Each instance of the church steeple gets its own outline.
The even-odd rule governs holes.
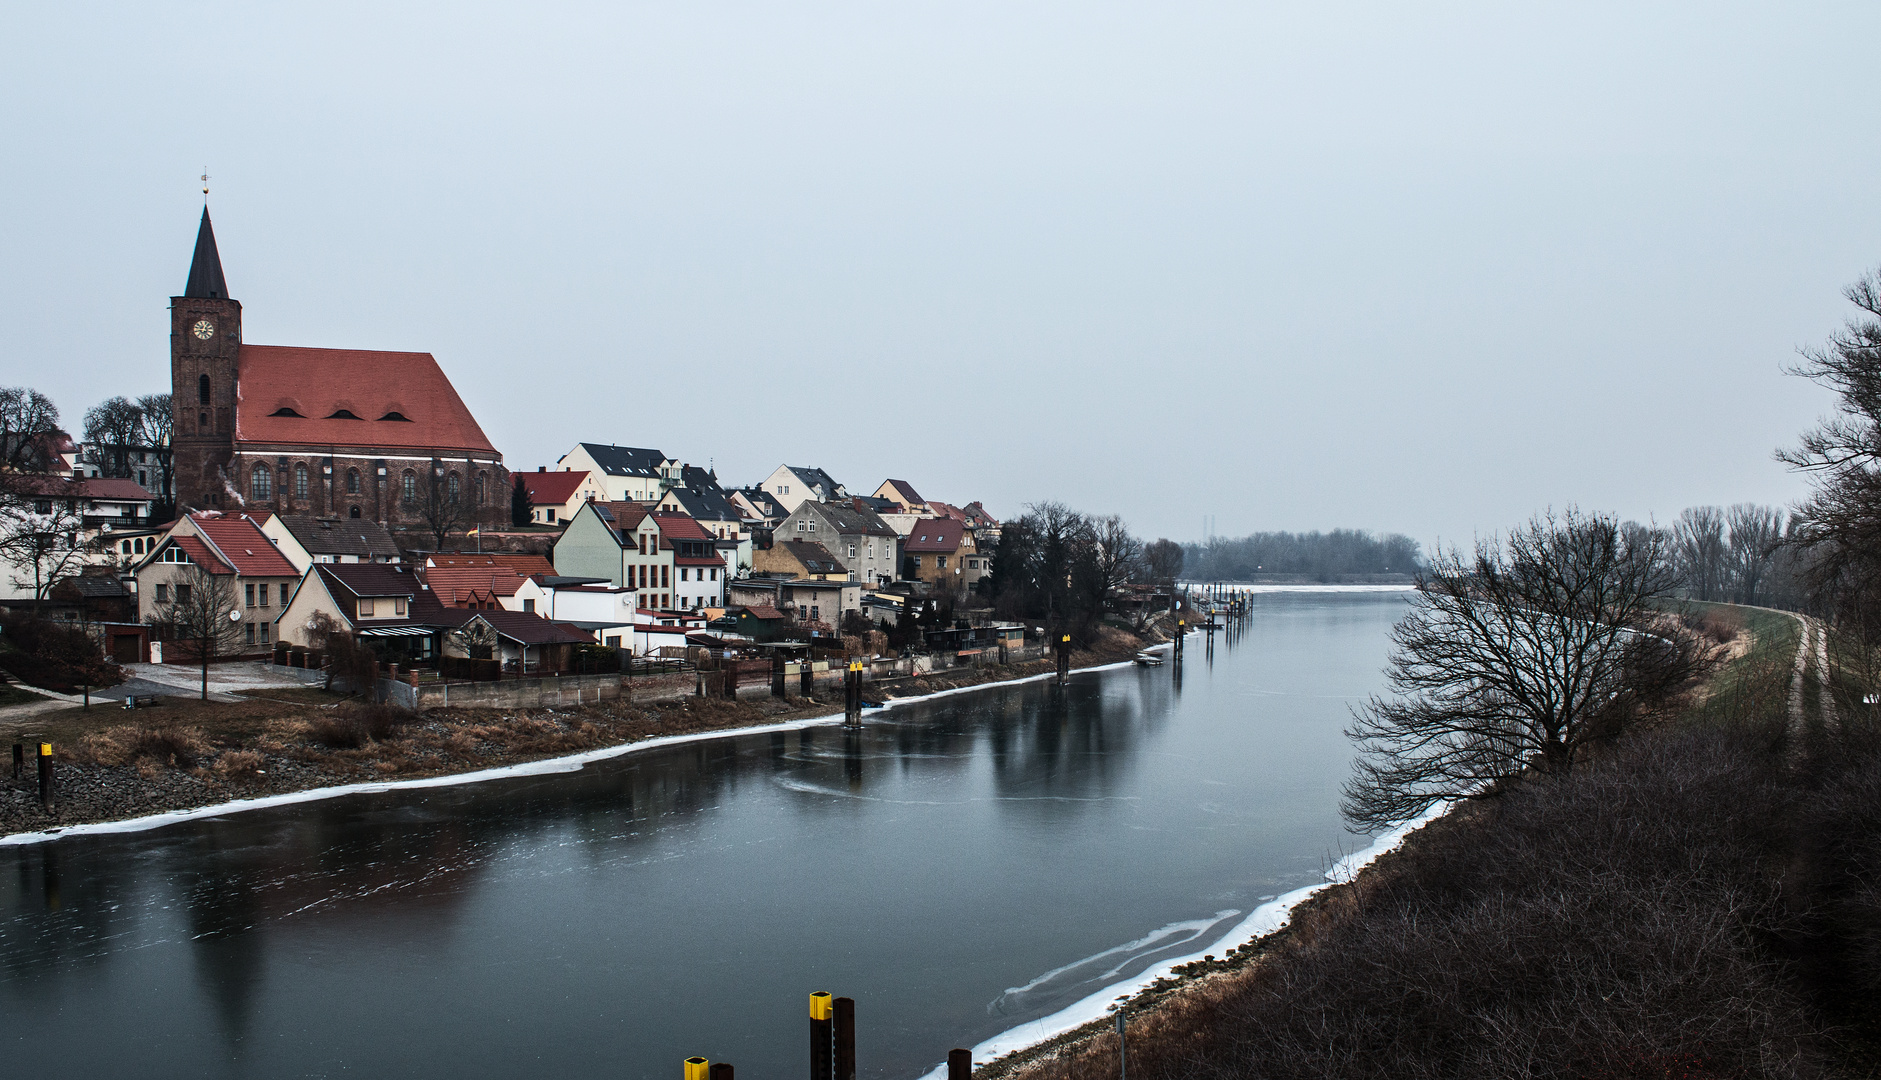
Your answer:
[[[228,293],[207,206],[203,211],[191,266],[183,296],[191,298],[228,299]]]

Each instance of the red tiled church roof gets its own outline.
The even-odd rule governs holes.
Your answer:
[[[398,352],[250,345],[244,343],[239,350],[239,404],[236,436],[237,442],[308,443],[495,453],[494,448],[435,360],[429,353]],[[358,419],[334,415],[344,412]]]

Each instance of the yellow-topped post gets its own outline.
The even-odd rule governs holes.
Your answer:
[[[37,765],[39,791],[42,806],[49,808],[54,798],[53,747],[50,742],[40,742]]]
[[[833,1041],[833,998],[828,992],[813,992],[809,999],[811,1039],[811,1067],[810,1080],[834,1080]]]
[[[683,1068],[683,1080],[708,1080],[710,1062],[704,1057],[695,1056],[684,1059]]]

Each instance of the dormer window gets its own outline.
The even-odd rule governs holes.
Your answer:
[[[412,422],[410,419],[399,412],[394,410],[387,413],[379,418],[382,421]]]
[[[330,414],[325,418],[330,419],[360,420],[361,418],[349,410],[342,408]]]
[[[269,414],[271,417],[281,417],[304,418],[303,414],[300,413],[291,407],[284,406]]]

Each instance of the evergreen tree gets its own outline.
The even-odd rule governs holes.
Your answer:
[[[514,482],[510,504],[511,521],[513,526],[526,526],[531,524],[532,508],[528,492],[524,484],[523,476],[519,473],[514,476]]]

